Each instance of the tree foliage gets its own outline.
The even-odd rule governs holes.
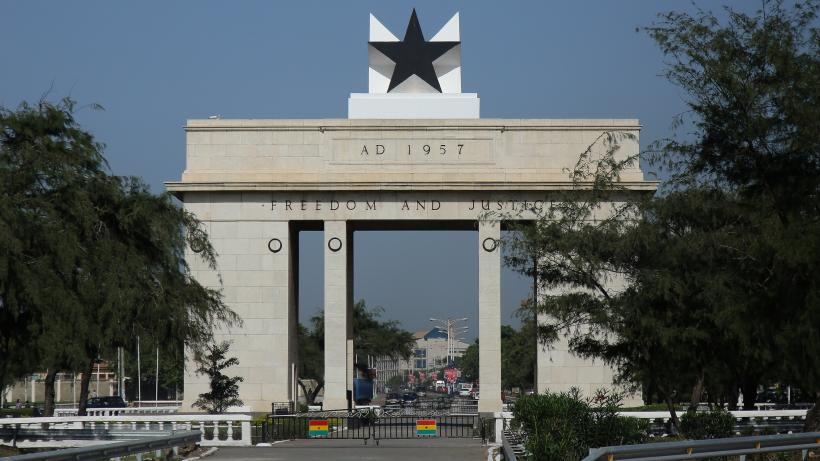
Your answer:
[[[463,355],[455,358],[454,365],[461,373],[461,377],[464,381],[471,382],[476,382],[479,378],[479,341],[477,337],[474,342],[467,347]]]
[[[517,313],[522,322],[519,330],[505,324],[501,328],[501,369],[502,389],[510,389],[517,387],[523,390],[535,388],[535,379],[537,344],[536,325],[530,300],[526,300]]]
[[[620,396],[601,391],[593,399],[584,399],[576,387],[569,392],[563,393],[551,393],[522,396],[516,403],[513,410],[514,419],[513,424],[523,428],[526,434],[524,444],[534,459],[548,461],[564,461],[579,460],[589,454],[589,449],[595,447],[641,443],[646,439],[647,422],[633,418],[618,416]]]
[[[668,58],[666,77],[686,92],[689,109],[675,124],[691,132],[653,144],[645,158],[668,176],[658,194],[644,198],[620,186],[619,173],[638,158],[618,154],[618,133],[608,133],[600,139],[606,153],[597,158],[586,152],[570,175],[576,187],[558,199],[533,226],[521,228],[523,238],[512,242],[513,253],[506,261],[519,270],[539,277],[546,295],[538,310],[552,319],[538,331],[546,342],[568,334],[571,348],[582,356],[601,358],[617,368],[622,383],[642,385],[645,395],[656,395],[673,409],[672,402],[688,397],[695,404],[705,393],[712,402],[734,402],[740,387],[746,405],[753,404],[758,384],[783,380],[814,393],[820,390],[820,295],[817,275],[820,258],[819,196],[820,188],[820,42],[816,23],[817,1],[797,2],[790,10],[779,1],[767,2],[753,16],[727,8],[725,23],[709,12],[663,14],[648,31]]]
[[[83,372],[79,412],[84,410],[91,370],[96,360],[114,357],[117,346],[129,349],[137,335],[182,351],[185,346],[197,350],[210,341],[214,325],[235,323],[238,317],[223,304],[220,292],[200,285],[192,276],[184,257],[188,246],[212,268],[216,267],[215,253],[201,224],[193,215],[176,205],[169,194],[154,195],[139,178],[114,176],[109,171],[102,152],[104,148],[74,120],[74,102],[67,99],[57,104],[42,101],[34,106],[23,103],[17,111],[0,110],[0,385],[9,383],[22,374],[45,369],[52,374],[59,370]]]
[[[240,406],[244,403],[239,398],[238,383],[244,380],[240,377],[230,377],[221,373],[224,369],[239,365],[239,360],[235,357],[228,357],[230,342],[226,341],[218,344],[207,345],[196,373],[208,376],[211,391],[199,395],[198,399],[193,405],[212,414],[222,414],[230,407]]]

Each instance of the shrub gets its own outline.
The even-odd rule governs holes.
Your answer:
[[[699,440],[704,439],[727,438],[733,436],[734,420],[733,414],[723,409],[718,409],[707,412],[700,412],[690,411],[682,415],[680,422],[680,429],[682,433],[686,438]]]
[[[523,428],[526,434],[525,446],[535,459],[549,461],[564,461],[579,460],[588,454],[590,447],[639,443],[643,442],[646,437],[647,423],[631,418],[617,416],[619,396],[613,394],[599,393],[594,401],[583,400],[578,390],[574,389],[569,392],[524,396],[517,401],[513,411],[515,424]]]

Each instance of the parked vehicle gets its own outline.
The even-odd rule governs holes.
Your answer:
[[[390,393],[386,395],[385,405],[400,405],[402,402],[402,397],[400,394],[396,393]]]
[[[402,402],[404,406],[411,406],[415,405],[418,399],[418,395],[414,392],[405,392],[402,396]]]
[[[373,394],[373,381],[365,378],[357,378],[353,380],[353,400],[356,405],[369,405],[372,400]]]
[[[109,396],[107,397],[93,397],[89,399],[87,403],[86,408],[123,408],[128,406],[126,402],[119,396]]]

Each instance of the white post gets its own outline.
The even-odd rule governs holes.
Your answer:
[[[292,379],[291,386],[291,395],[293,403],[294,411],[298,400],[298,395],[297,380],[295,363],[291,361],[291,375]]]
[[[99,358],[97,362],[96,379],[96,394],[98,397],[101,396],[100,388],[99,384],[100,376],[100,367]]]
[[[139,335],[136,339],[137,343],[137,368],[138,376],[137,380],[138,390],[138,407],[141,407],[141,373],[140,350],[140,346]]]
[[[159,371],[159,349],[157,346],[156,353],[156,366],[155,387],[155,406],[159,406],[158,397],[158,393]]]
[[[76,394],[76,372],[72,372],[72,406],[77,409]]]

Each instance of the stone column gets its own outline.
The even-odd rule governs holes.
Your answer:
[[[496,412],[502,410],[501,393],[501,270],[500,223],[496,221],[479,221],[478,225],[479,263],[479,369],[480,395],[478,408],[479,412]]]
[[[270,412],[272,402],[286,402],[292,399],[291,363],[295,361],[297,309],[296,305],[295,250],[298,246],[291,222],[244,221],[237,218],[233,220],[215,221],[207,223],[211,241],[218,255],[216,271],[210,269],[193,252],[186,255],[194,276],[202,285],[222,290],[225,303],[242,319],[243,324],[215,331],[215,342],[231,341],[229,355],[239,358],[239,365],[225,371],[227,375],[243,377],[244,381],[239,384],[239,398],[255,412]],[[210,391],[207,377],[193,372],[196,368],[189,353],[185,374],[185,400],[182,407],[187,410],[199,394]],[[238,209],[237,203],[225,202],[225,209]]]
[[[324,279],[325,347],[324,352],[325,376],[323,409],[347,409],[347,391],[350,387],[350,381],[352,370],[352,325],[350,314],[352,306],[352,234],[349,224],[345,221],[324,221],[324,270],[325,274]]]

